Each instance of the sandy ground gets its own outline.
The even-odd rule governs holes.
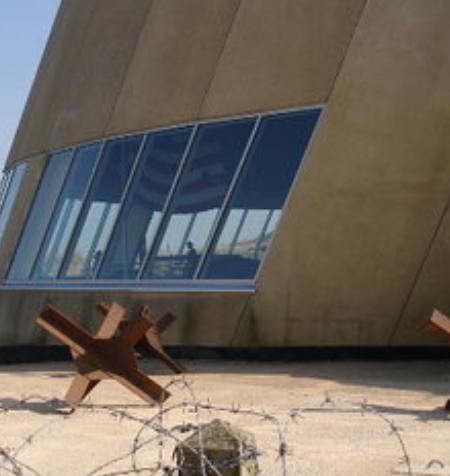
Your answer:
[[[219,418],[255,435],[260,475],[376,476],[395,474],[424,475],[450,475],[450,423],[448,414],[442,408],[450,393],[450,363],[441,361],[381,362],[259,363],[203,361],[183,361],[190,373],[176,379],[156,362],[144,361],[140,364],[158,383],[169,386],[172,396],[162,407],[146,405],[116,382],[102,381],[77,410],[69,415],[62,400],[74,374],[72,363],[6,366],[0,367],[0,475],[71,476],[134,474],[174,474],[173,448],[201,425]]]

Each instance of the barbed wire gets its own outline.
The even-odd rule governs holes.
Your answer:
[[[245,407],[240,403],[233,402],[228,405],[215,404],[210,401],[202,402],[195,392],[195,383],[184,376],[176,376],[167,386],[186,396],[185,400],[151,407],[152,415],[144,416],[134,413],[131,408],[83,403],[72,416],[62,412],[63,402],[54,399],[50,400],[38,395],[28,396],[12,404],[0,403],[0,418],[15,412],[37,402],[52,410],[52,418],[24,437],[14,448],[3,446],[0,439],[0,476],[11,474],[15,476],[48,476],[25,461],[22,455],[27,448],[38,446],[49,428],[82,414],[93,417],[97,414],[138,425],[137,429],[129,433],[129,445],[127,450],[78,475],[68,476],[116,476],[123,475],[166,476],[181,476],[188,474],[182,458],[175,459],[175,450],[181,445],[197,458],[202,476],[222,476],[223,470],[257,461],[254,472],[265,473],[264,461],[271,461],[271,476],[298,476],[298,470],[290,471],[290,463],[295,459],[294,446],[299,443],[290,441],[289,432],[292,426],[301,429],[308,413],[334,413],[372,415],[385,426],[387,437],[391,438],[398,454],[398,461],[405,466],[405,475],[414,476],[410,451],[404,436],[404,430],[371,403],[339,399],[326,394],[310,404],[270,413],[265,410]],[[258,441],[255,447],[247,447],[233,456],[217,461],[209,455],[203,436],[205,425],[217,419],[244,421],[251,427],[263,425],[267,434],[272,435],[269,441]],[[439,466],[440,470],[448,469],[441,460],[431,459],[427,466]],[[195,447],[186,441],[194,434],[198,436]],[[243,430],[248,430],[244,425]]]

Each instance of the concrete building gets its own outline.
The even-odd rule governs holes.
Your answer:
[[[95,326],[94,302],[115,300],[133,309],[147,302],[157,314],[170,310],[180,318],[166,336],[170,344],[230,347],[415,346],[433,342],[421,329],[434,306],[450,312],[450,1],[446,0],[127,0],[63,0],[7,163],[0,219],[0,278],[0,345],[45,342],[47,338],[33,324],[38,311],[48,302],[82,319],[84,325]]]

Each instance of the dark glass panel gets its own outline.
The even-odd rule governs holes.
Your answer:
[[[42,248],[32,276],[34,279],[53,278],[57,275],[65,253],[76,222],[78,218],[85,195],[98,155],[101,146],[98,143],[79,148],[76,153],[70,170],[63,189],[61,193],[54,213]]]
[[[204,125],[199,128],[172,202],[165,224],[164,232],[148,268],[143,278],[164,279],[192,279],[198,263],[203,253],[215,221],[236,171],[255,123],[254,118],[230,122],[225,122]]]
[[[72,151],[63,151],[55,154],[50,158],[36,195],[23,232],[18,246],[10,269],[8,275],[8,280],[28,280],[49,222],[51,218],[54,207],[62,187],[71,162],[72,155]]]
[[[268,244],[273,234],[286,198],[319,116],[319,111],[307,111],[267,117],[262,120],[244,170],[238,182],[225,217],[224,224],[212,254],[208,258],[206,265],[201,277],[207,279],[250,279],[254,277]]]
[[[7,184],[4,190],[4,195],[1,206],[0,217],[0,241],[3,236],[4,231],[7,224],[23,177],[27,167],[27,163],[22,163],[13,169],[10,173],[11,177]]]
[[[0,209],[3,205],[4,201],[6,197],[6,192],[8,188],[10,182],[14,173],[13,169],[3,174],[0,184]]]
[[[73,239],[62,275],[69,278],[79,278],[90,279],[94,277],[97,268],[101,260],[121,204],[122,196],[129,179],[143,136],[139,135],[111,141],[106,145],[96,172],[93,183],[80,216],[80,225],[77,225],[77,231]]]
[[[183,128],[151,134],[148,139],[134,179],[118,220],[100,272],[99,277],[105,279],[128,279],[136,277],[151,246],[168,196],[181,162],[182,157],[193,128]]]

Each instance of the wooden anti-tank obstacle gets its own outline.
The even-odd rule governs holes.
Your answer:
[[[45,307],[37,319],[36,324],[43,328],[63,343],[70,347],[78,373],[75,376],[65,398],[66,402],[74,408],[90,393],[101,380],[113,378],[148,403],[160,403],[164,401],[170,396],[169,392],[138,369],[135,346],[151,351],[170,368],[177,373],[182,373],[185,369],[165,352],[159,337],[175,319],[173,315],[167,314],[155,322],[151,319],[149,307],[143,307],[135,321],[129,321],[125,319],[125,309],[116,302],[109,306],[102,303],[97,305],[98,310],[104,315],[104,319],[97,333],[94,337],[75,323],[70,318],[51,306]]]
[[[450,345],[450,319],[446,315],[439,311],[435,309],[432,314],[430,320],[426,323],[424,327],[427,331],[431,332],[441,338],[446,344]],[[445,405],[445,410],[450,412],[450,399],[448,399]]]

